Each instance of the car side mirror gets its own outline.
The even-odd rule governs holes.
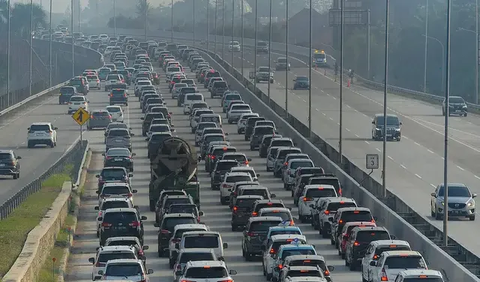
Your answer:
[[[28,131],[30,131],[30,128],[27,128]]]
[[[94,176],[97,178],[100,178],[100,175],[98,174]]]
[[[99,210],[99,206],[95,206],[94,209],[95,210]]]
[[[372,124],[375,124],[375,121],[372,121]]]
[[[99,270],[98,273],[98,274],[103,276],[104,272],[103,270]]]
[[[204,216],[204,212],[203,211],[199,211],[199,216]]]
[[[392,240],[396,240],[398,238],[394,235],[390,235],[390,236]]]
[[[143,221],[148,219],[147,218],[146,216],[141,216],[141,220]]]
[[[175,132],[175,129],[171,128],[170,130],[171,132]]]
[[[133,177],[133,174],[131,173],[128,174],[129,177]]]
[[[145,137],[145,141],[149,141],[149,140],[148,136],[146,139]]]
[[[154,272],[152,269],[148,269],[147,274],[153,274]]]
[[[231,275],[236,275],[237,273],[237,271],[235,270],[230,270],[229,273]]]
[[[257,179],[259,176],[260,178],[260,174],[256,174]]]
[[[96,194],[100,194],[100,191],[96,191]]]
[[[58,127],[54,127],[54,130],[58,130]]]
[[[250,163],[252,160],[251,158],[247,158],[247,159]]]
[[[477,196],[476,192],[475,194],[474,192],[472,195],[472,198],[476,198]]]
[[[148,250],[149,248],[149,246],[147,245],[145,245],[141,248],[144,250]]]
[[[375,261],[371,261],[370,264],[370,266],[377,266],[377,262]]]
[[[105,153],[102,153],[102,156],[105,156]]]
[[[271,199],[276,198],[276,194],[271,194],[270,197],[273,198]]]
[[[89,262],[93,264],[95,263],[95,258],[92,257],[88,259]]]
[[[21,156],[17,156],[16,159],[18,160],[23,158]]]
[[[331,218],[328,218],[329,223],[330,222],[333,222],[333,218],[329,217]]]
[[[335,269],[335,267],[333,266],[329,266],[331,265],[327,266],[327,269],[330,271],[334,271]]]
[[[223,243],[223,248],[226,249],[228,248],[228,243]]]
[[[404,123],[401,122],[398,124],[402,125]]]
[[[154,227],[155,227],[159,228],[159,224],[158,223],[154,223]]]
[[[132,156],[136,156],[136,153],[132,153]]]
[[[139,118],[142,120],[144,120],[144,117]]]
[[[432,191],[431,196],[436,198],[436,194],[437,193],[433,192]]]
[[[99,221],[103,221],[103,217],[98,217],[97,220]]]
[[[134,133],[130,133],[131,136],[135,136],[135,134]]]

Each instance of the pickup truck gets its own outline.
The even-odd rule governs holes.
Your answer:
[[[258,67],[256,71],[255,72],[251,72],[249,73],[249,77],[250,79],[254,79],[257,82],[265,81],[271,83],[275,82],[274,81],[274,77],[273,79],[274,74],[270,69],[269,67]]]

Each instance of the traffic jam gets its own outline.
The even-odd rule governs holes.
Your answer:
[[[302,228],[318,230],[318,236],[334,246],[350,271],[361,271],[361,281],[375,282],[386,281],[419,282],[444,281],[441,272],[429,268],[421,253],[412,249],[407,241],[400,240],[379,224],[370,209],[358,205],[354,199],[342,196],[342,185],[335,175],[316,165],[295,143],[289,136],[281,135],[274,122],[253,111],[249,104],[244,102],[240,93],[232,89],[219,70],[214,69],[198,50],[185,45],[151,40],[142,43],[128,35],[105,39],[109,49],[103,55],[111,61],[98,70],[89,70],[80,78],[74,80],[83,86],[69,92],[81,92],[89,84],[108,93],[111,104],[103,110],[92,110],[87,129],[105,128],[105,140],[104,167],[98,175],[98,200],[96,226],[99,245],[95,256],[88,260],[93,265],[92,280],[115,280],[148,281],[153,271],[149,266],[145,250],[154,249],[172,271],[172,279],[176,282],[234,281],[237,271],[228,267],[228,258],[225,254],[230,245],[222,239],[222,233],[214,230],[202,222],[201,195],[206,188],[218,192],[218,205],[230,208],[231,220],[226,223],[232,231],[241,233],[241,252],[245,261],[260,263],[266,280],[276,282],[335,281],[335,269],[322,254],[322,249],[309,242]],[[140,108],[144,114],[142,121],[142,133],[147,143],[151,177],[149,188],[149,210],[155,214],[154,224],[158,229],[157,246],[144,245],[144,223],[147,219],[133,203],[138,188],[130,183],[136,169],[131,139],[134,135],[123,119],[126,106]],[[291,195],[291,202],[287,204],[271,191],[271,184],[263,184],[260,170],[282,181],[284,190]],[[175,122],[182,114],[189,119],[189,133],[176,135]],[[76,93],[68,111],[74,113],[78,106],[88,108],[88,99],[81,100]],[[238,148],[248,148],[257,155],[255,167],[261,159],[266,168],[254,167],[251,158]],[[210,178],[210,185],[200,184],[200,174],[204,180]],[[226,124],[231,128],[236,127],[236,132],[225,132]],[[129,90],[133,92],[136,101],[129,100]],[[165,103],[165,98],[174,99],[176,103]]]

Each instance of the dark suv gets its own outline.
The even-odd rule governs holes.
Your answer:
[[[121,104],[128,106],[128,97],[127,90],[123,89],[112,89],[112,90],[109,96],[109,103],[110,105]]]
[[[249,219],[245,229],[243,233],[242,246],[242,254],[244,258],[248,261],[252,260],[253,256],[262,254],[262,246],[270,227],[276,226],[280,225],[283,221],[281,217],[273,217],[271,216],[265,217],[252,217]]]
[[[102,189],[104,184],[107,183],[114,182],[122,183],[126,183],[130,184],[130,177],[133,177],[133,174],[129,174],[125,168],[123,167],[106,167],[102,169],[101,173],[96,175],[98,179],[98,191],[99,193]]]
[[[231,167],[236,167],[240,164],[235,160],[219,160],[216,164],[211,174],[211,189],[214,190],[218,190],[225,174],[230,171]]]
[[[143,221],[148,219],[144,216],[140,216],[136,208],[112,208],[104,211],[103,216],[98,218],[98,221],[102,222],[100,232],[100,246],[103,246],[108,238],[114,237],[127,236],[133,236],[138,238],[143,246],[143,233],[144,235]]]
[[[22,158],[20,156],[16,156],[14,152],[11,150],[0,150],[0,175],[9,175],[13,176],[13,179],[18,179],[20,176],[20,164],[18,160]]]
[[[386,124],[387,128],[386,129],[386,134],[387,140],[393,140],[400,141],[401,137],[401,127],[402,123],[397,116],[392,114],[387,114]],[[376,114],[372,122],[372,140],[382,140],[385,133],[384,126],[384,114]]]
[[[231,226],[231,230],[234,231],[238,230],[240,226],[241,227],[245,226],[251,216],[252,208],[255,201],[263,199],[263,196],[253,195],[244,195],[236,197],[235,205],[232,210]]]
[[[154,112],[152,113],[148,113],[144,116],[146,117],[141,117],[142,121],[143,119],[142,128],[142,136],[146,136],[149,128],[150,128],[151,122],[154,118],[165,118],[165,116],[160,112]]]
[[[166,251],[169,247],[169,241],[172,237],[175,226],[181,224],[197,224],[198,222],[196,218],[193,214],[187,213],[177,213],[175,214],[166,214],[163,218],[161,224],[154,223],[155,227],[159,227],[158,238],[158,256],[163,257]]]
[[[228,90],[228,86],[226,82],[224,81],[215,81],[212,86],[211,93],[211,98],[218,96],[222,97],[224,92],[227,90]]]
[[[248,118],[245,125],[244,140],[246,141],[250,141],[250,136],[252,135],[255,124],[258,120],[259,121],[267,120],[263,117],[251,117],[249,118]]]

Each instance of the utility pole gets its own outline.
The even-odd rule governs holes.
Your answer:
[[[289,94],[288,87],[288,81],[289,65],[290,63],[288,51],[289,37],[289,0],[286,0],[286,13],[285,20],[286,24],[285,31],[285,54],[287,66],[285,67],[287,68],[285,72],[285,112],[288,118],[289,114],[288,109],[288,98]]]
[[[309,13],[309,71],[308,73],[309,77],[309,81],[308,112],[308,119],[309,137],[313,136],[312,135],[312,110],[311,112],[312,106],[312,54],[312,31],[313,33],[312,26],[312,11],[313,9],[312,4],[312,0],[310,0]]]
[[[272,0],[270,0],[269,3],[269,37],[268,49],[269,47],[268,56],[268,62],[269,70],[270,74],[272,72],[271,63],[271,52],[272,32]],[[268,104],[270,107],[271,99],[271,95],[270,97],[271,91],[271,82],[269,78],[267,91],[268,97]]]
[[[71,54],[72,66],[72,77],[76,76],[75,75],[75,46],[73,37],[74,29],[74,0],[71,0],[71,33],[72,37],[71,48],[72,56]]]
[[[193,46],[195,46],[196,34],[196,10],[195,1],[196,0],[192,1],[193,7],[193,24],[192,28],[193,34]]]
[[[382,181],[383,197],[386,198],[387,196],[386,181],[386,160],[387,150],[386,146],[387,142],[387,122],[388,118],[387,113],[387,93],[388,89],[389,57],[388,55],[389,51],[389,0],[385,0],[386,7],[385,12],[385,34],[384,67],[384,77],[383,110],[383,126],[382,131],[383,135],[382,166]]]
[[[174,0],[172,0],[171,3],[171,42],[173,42],[174,38]]]
[[[34,31],[33,26],[33,0],[31,0],[30,3],[30,27],[29,34],[30,38],[29,39],[30,47],[29,66],[29,96],[33,95],[32,91],[33,77],[33,35]]]
[[[114,37],[118,36],[117,35],[117,31],[116,16],[116,0],[112,0],[114,1],[113,3],[114,19],[113,17],[114,23]]]
[[[210,19],[209,15],[210,5],[210,0],[206,0],[207,10],[206,18],[207,26],[207,43],[206,41],[207,47],[207,51],[209,51],[209,44],[210,28]]]
[[[52,75],[53,70],[52,61],[52,30],[53,32],[52,23],[52,14],[53,4],[53,0],[50,0],[49,15],[49,31],[50,29],[49,37],[49,87],[51,87],[53,86]]]
[[[7,5],[8,5],[7,10],[7,18],[8,16],[7,23],[8,27],[7,28],[7,79],[6,84],[7,102],[7,106],[10,106],[12,102],[10,91],[10,87],[11,67],[11,34],[10,36],[11,30],[11,2],[12,1],[8,0]]]

